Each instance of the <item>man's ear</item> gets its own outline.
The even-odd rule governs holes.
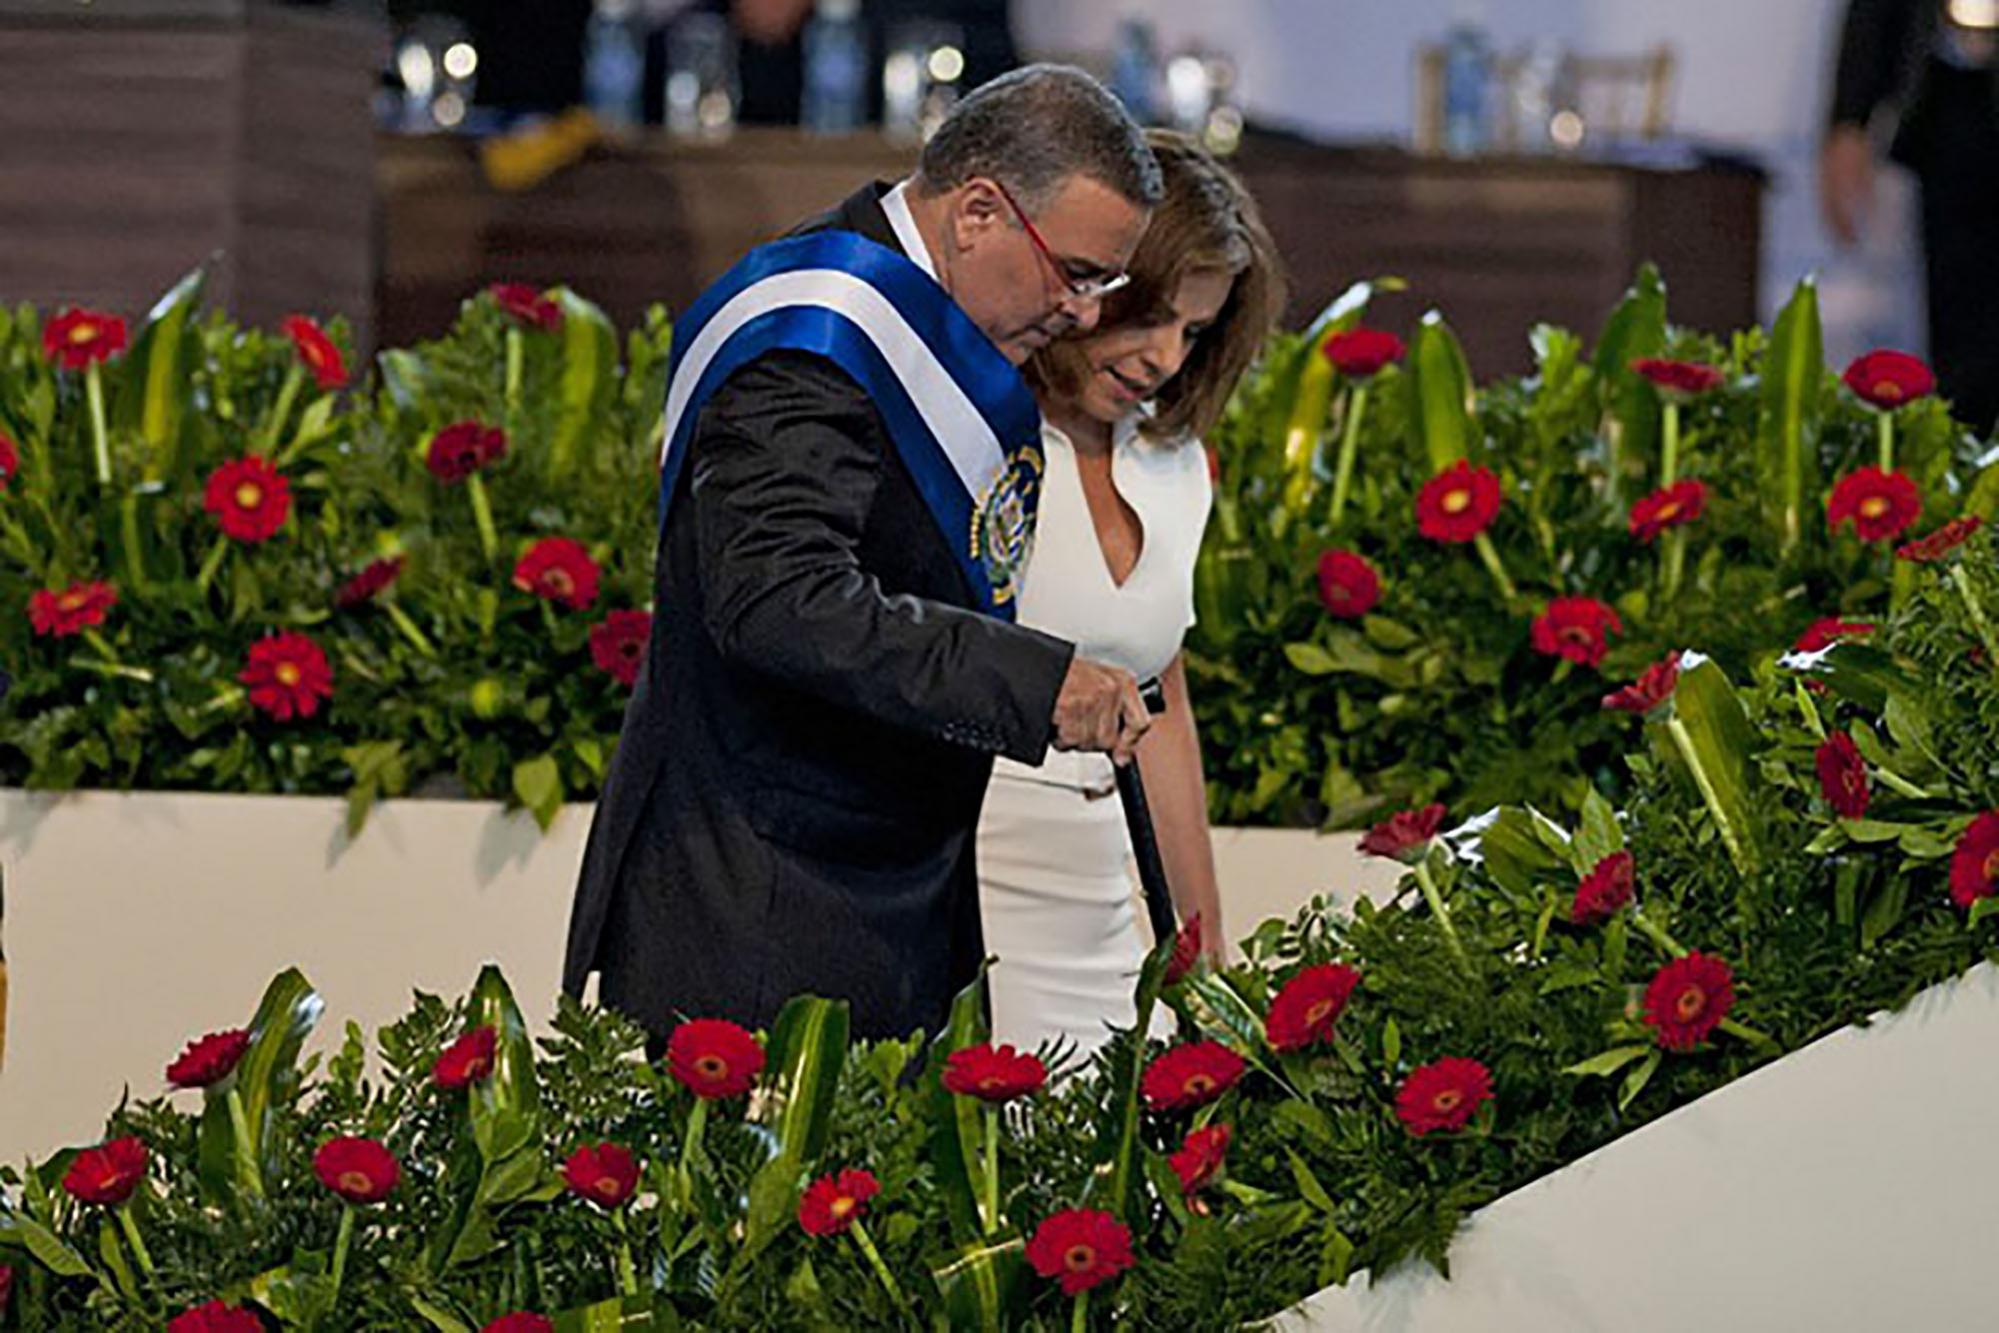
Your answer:
[[[1011,211],[995,183],[987,177],[973,177],[953,191],[948,221],[952,243],[955,249],[962,251],[974,248],[982,241],[989,241],[993,235],[1011,222]]]

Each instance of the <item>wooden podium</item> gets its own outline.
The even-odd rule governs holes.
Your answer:
[[[0,301],[90,305],[137,317],[185,271],[215,254],[209,299],[244,320],[269,327],[292,311],[346,315],[362,348],[372,346],[375,156],[369,98],[388,43],[383,30],[348,15],[235,0],[0,0],[0,270]]]

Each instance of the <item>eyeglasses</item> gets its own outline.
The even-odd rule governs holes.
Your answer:
[[[1035,248],[1054,271],[1065,290],[1076,300],[1096,301],[1126,286],[1132,280],[1128,271],[1077,276],[1070,271],[1074,261],[1064,261],[1053,252],[1027,215],[1003,184],[995,179],[993,183],[1015,214]]]

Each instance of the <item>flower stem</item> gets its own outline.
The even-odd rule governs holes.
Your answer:
[[[886,1265],[863,1222],[855,1220],[850,1227],[850,1235],[899,1311],[907,1317],[913,1316],[910,1307],[898,1283]]]
[[[476,473],[467,478],[467,485],[483,552],[490,563],[497,555],[497,536],[489,500],[481,478]]]
[[[131,1249],[135,1260],[149,1281],[155,1277],[154,1264],[143,1240],[132,1212],[132,1204],[128,1201],[116,1210],[120,1226]]]
[[[204,596],[208,591],[217,573],[228,548],[229,540],[226,534],[218,536],[198,572],[197,587]]]
[[[1469,970],[1469,961],[1430,869],[1426,850],[1424,859],[1415,862],[1412,869],[1426,902],[1445,935],[1450,948],[1460,965]]]
[[[986,1235],[993,1235],[999,1224],[999,1110],[989,1103],[984,1109],[986,1137],[984,1160],[984,1224]]]
[[[281,431],[303,382],[304,370],[302,366],[294,364],[289,371],[272,412],[259,436],[254,452],[260,455],[269,455],[275,448]]]
[[[112,481],[105,407],[100,365],[94,362],[87,367],[85,374],[86,392],[93,434],[94,454],[97,479],[100,486],[108,488]]]
[[[693,1162],[700,1149],[708,1111],[708,1101],[698,1097],[688,1119],[677,1178],[678,1202],[684,1207],[691,1205]]]
[[[617,1272],[620,1294],[627,1296],[637,1295],[638,1290],[636,1274],[624,1210],[620,1208],[613,1210],[612,1215],[617,1234]]]
[[[517,408],[522,378],[524,348],[522,331],[517,327],[511,327],[506,331],[505,344],[506,352],[505,405],[510,415]]]
[[[1331,523],[1338,525],[1347,501],[1352,473],[1357,454],[1360,427],[1368,401],[1369,389],[1365,382],[1355,386],[1350,396],[1338,459],[1331,505]]]
[[[1680,435],[1679,404],[1669,400],[1662,407],[1662,443],[1660,488],[1671,487],[1676,481]]]
[[[419,652],[426,656],[435,656],[435,647],[410,618],[394,600],[385,598],[382,603],[385,612],[397,628]]]
[[[343,1204],[342,1214],[337,1235],[330,1277],[333,1295],[336,1305],[354,1229],[354,1208],[352,1204]]]
[[[1084,1333],[1087,1327],[1087,1309],[1090,1292],[1086,1289],[1078,1295],[1074,1305],[1071,1326],[1072,1333]]]
[[[1879,466],[1884,473],[1894,471],[1894,432],[1893,415],[1889,412],[1883,411],[1877,413],[1877,422]]]
[[[1718,791],[1700,759],[1684,722],[1675,715],[1667,720],[1667,729],[1690,772],[1738,869],[1747,870],[1749,862],[1740,835],[1723,809]]]
[[[1951,578],[1958,590],[1986,654],[1988,667],[1999,672],[1999,641],[1995,641],[1993,629],[1971,584],[1969,574],[1963,561],[1959,560],[1951,563]]]
[[[261,1199],[264,1194],[259,1163],[250,1132],[246,1111],[238,1088],[231,1085],[225,1097],[232,1127],[238,1179],[243,1189],[253,1198]]]
[[[1475,539],[1475,545],[1480,557],[1494,581],[1502,597],[1509,604],[1516,598],[1516,590],[1505,570],[1497,551],[1486,532],[1480,532]]]
[[[1664,928],[1657,923],[1637,904],[1632,904],[1631,919],[1635,927],[1671,958],[1684,958],[1689,951],[1677,942]]]

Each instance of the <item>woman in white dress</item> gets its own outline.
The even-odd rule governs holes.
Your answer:
[[[1182,136],[1157,133],[1152,138],[1167,190],[1130,264],[1131,283],[1109,299],[1093,334],[1049,348],[1028,366],[1043,411],[1046,466],[1036,537],[1018,609],[1020,621],[1077,643],[1079,653],[1162,681],[1168,706],[1139,747],[1138,760],[1179,916],[1201,918],[1204,949],[1219,958],[1225,939],[1209,833],[1200,754],[1181,653],[1183,634],[1193,623],[1193,573],[1213,493],[1202,440],[1278,315],[1283,289],[1275,252],[1251,199],[1234,176]],[[1134,1020],[1133,981],[1145,947],[1136,911],[1128,834],[1108,757],[1051,751],[1039,768],[999,760],[982,815],[978,851],[986,949],[998,960],[991,974],[994,1040],[1030,1049],[1065,1038],[1086,1054]]]

